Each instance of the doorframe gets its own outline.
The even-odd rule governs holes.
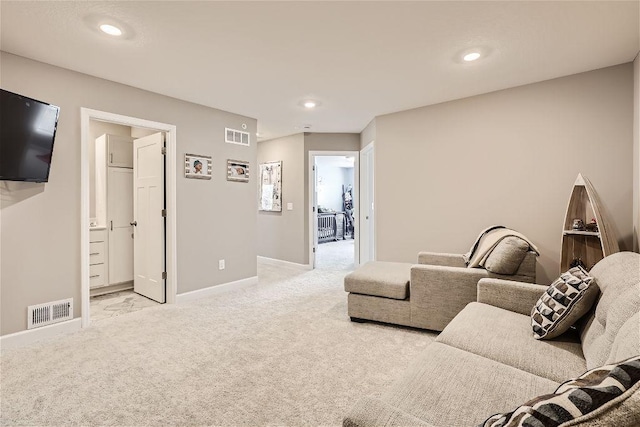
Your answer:
[[[375,178],[370,183],[368,180],[368,167],[364,161],[361,170],[363,173],[363,178],[360,182],[369,189],[371,187],[369,194],[373,193],[374,197],[373,201],[374,205],[373,212],[370,216],[372,234],[368,236],[368,241],[371,247],[371,259],[368,261],[374,261],[376,258],[376,250],[375,227],[376,223],[375,204]],[[371,176],[375,177],[375,145],[373,140],[360,150],[360,154],[359,157],[362,162],[364,155],[368,155],[371,153],[373,156],[373,172]],[[365,216],[366,211],[362,209],[361,214]],[[372,201],[368,199],[368,204]],[[360,201],[359,201],[362,206],[361,199]],[[365,195],[365,192],[361,193]],[[364,221],[361,221],[362,224]]]
[[[90,121],[95,120],[127,126],[160,131],[166,133],[165,182],[165,201],[167,208],[165,246],[165,250],[167,279],[165,283],[166,295],[166,302],[170,304],[175,303],[177,290],[177,283],[176,206],[176,126],[174,125],[81,107],[81,176],[80,195],[81,201],[80,224],[81,290],[81,324],[83,328],[90,326],[89,247],[89,202],[90,198],[89,187],[89,152],[88,147],[90,135],[89,131]]]
[[[309,151],[308,162],[308,180],[309,184],[308,188],[309,194],[307,207],[309,212],[308,220],[309,228],[309,266],[315,270],[315,254],[313,250],[316,238],[316,230],[314,219],[313,204],[315,187],[315,183],[313,167],[315,164],[315,157],[345,156],[354,156],[354,176],[353,195],[354,205],[354,227],[355,231],[354,236],[354,267],[359,266],[359,245],[360,227],[359,214],[360,210],[359,195],[360,180],[359,173],[359,151],[346,151]]]

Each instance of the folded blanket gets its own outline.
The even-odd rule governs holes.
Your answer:
[[[502,226],[491,226],[481,232],[471,249],[467,254],[463,255],[465,261],[470,269],[471,268],[482,266],[493,249],[505,238],[511,236],[517,237],[528,243],[531,249],[539,256],[539,252],[537,248],[527,237],[516,231]]]

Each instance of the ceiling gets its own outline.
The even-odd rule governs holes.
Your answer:
[[[301,132],[360,132],[375,116],[451,100],[632,61],[639,51],[639,2],[505,1],[379,2],[272,2],[268,1],[198,2],[86,2],[0,1],[0,48],[7,52],[188,101],[256,118],[261,140]],[[126,33],[117,39],[96,30],[102,22],[117,23]],[[465,63],[460,56],[470,49],[480,49],[485,55],[475,62]],[[306,110],[300,103],[310,97],[321,104],[313,110]]]

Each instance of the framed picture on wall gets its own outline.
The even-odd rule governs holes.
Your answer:
[[[282,161],[266,162],[259,165],[259,210],[264,211],[269,211],[282,212]]]
[[[185,154],[185,177],[195,179],[212,179],[212,157],[208,156],[192,154]]]
[[[245,182],[249,182],[249,162],[243,161],[233,160],[229,159],[227,162],[227,181]]]

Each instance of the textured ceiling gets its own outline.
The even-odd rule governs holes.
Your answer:
[[[30,2],[0,1],[1,34],[0,47],[4,51],[181,99],[257,118],[262,139],[300,132],[306,123],[315,132],[360,132],[374,116],[427,105],[632,61],[639,50],[639,1],[617,2],[504,2],[342,2],[179,2]],[[125,28],[125,36],[112,39],[96,30],[98,23],[112,21]],[[480,48],[487,55],[474,63],[463,63],[459,56],[470,48]],[[305,98],[318,99],[322,105],[311,112],[298,105]]]

